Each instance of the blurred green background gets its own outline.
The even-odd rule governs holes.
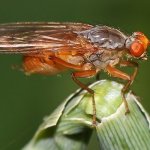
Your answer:
[[[10,55],[0,55],[0,150],[18,150],[29,141],[39,125],[42,121],[43,116],[50,114],[68,95],[78,88],[73,82],[70,77],[70,72],[64,73],[60,75],[52,76],[33,75],[29,77],[24,75],[23,72],[17,70],[13,70],[11,66],[15,64],[21,64],[21,56]],[[143,32],[150,37],[150,1],[148,0],[98,0],[27,0],[23,1],[19,0],[0,0],[0,23],[10,22],[31,21],[38,21],[81,22],[93,24],[100,24],[109,25],[118,28],[127,33],[131,33],[134,31],[139,31]],[[150,80],[150,62],[149,60],[145,62],[140,62],[140,71],[132,87],[133,91],[140,97],[143,104],[148,112],[150,112],[150,102],[149,98]],[[95,146],[96,138],[94,138],[90,143],[89,150],[94,148],[95,150],[99,148]],[[101,76],[102,79],[109,77],[104,73]],[[92,82],[92,79],[87,80]]]

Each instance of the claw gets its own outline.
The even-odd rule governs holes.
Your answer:
[[[125,114],[126,115],[130,113],[130,110],[128,109],[126,109]]]
[[[92,122],[92,128],[95,128],[97,125],[96,121],[94,119]]]

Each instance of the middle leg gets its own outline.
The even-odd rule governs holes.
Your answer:
[[[86,90],[92,95],[92,99],[93,113],[93,120],[92,118],[93,122],[93,126],[96,126],[96,107],[94,95],[94,91],[84,84],[77,79],[78,78],[83,78],[90,77],[96,75],[96,70],[84,70],[86,71],[73,72],[72,75],[72,79],[82,88]]]
[[[80,78],[85,78],[93,76],[97,74],[97,71],[93,69],[94,70],[82,70],[83,65],[82,67],[82,65],[77,65],[71,64],[67,62],[65,62],[65,61],[55,57],[51,57],[48,59],[50,59],[57,63],[58,64],[60,64],[66,67],[67,68],[76,69],[74,70],[79,70],[81,71],[74,72],[71,74],[72,78],[76,84],[77,84],[82,88],[89,92],[92,96],[93,113],[93,126],[96,126],[96,106],[94,96],[94,91],[77,79]]]

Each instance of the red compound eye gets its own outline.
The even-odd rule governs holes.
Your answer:
[[[130,48],[130,52],[133,56],[138,57],[140,57],[145,51],[143,44],[138,42],[139,41],[136,41],[132,43]]]

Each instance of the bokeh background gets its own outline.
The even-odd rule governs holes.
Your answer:
[[[24,75],[23,72],[11,69],[13,64],[21,65],[21,56],[11,55],[0,55],[0,150],[18,150],[29,141],[39,125],[42,121],[43,116],[50,114],[68,95],[78,88],[73,82],[70,77],[70,72],[67,72],[60,75],[52,76],[33,75],[29,77]],[[93,24],[98,24],[109,25],[118,28],[127,33],[131,33],[134,31],[141,31],[150,37],[150,0],[85,0],[24,0],[0,0],[0,23],[27,21],[38,21],[81,22]],[[150,61],[140,62],[140,71],[131,89],[141,98],[141,102],[150,114],[150,101],[149,97],[150,89]],[[93,137],[91,141],[88,149],[98,149],[95,143],[97,138]],[[103,79],[109,77],[104,73],[102,73],[101,78]]]

